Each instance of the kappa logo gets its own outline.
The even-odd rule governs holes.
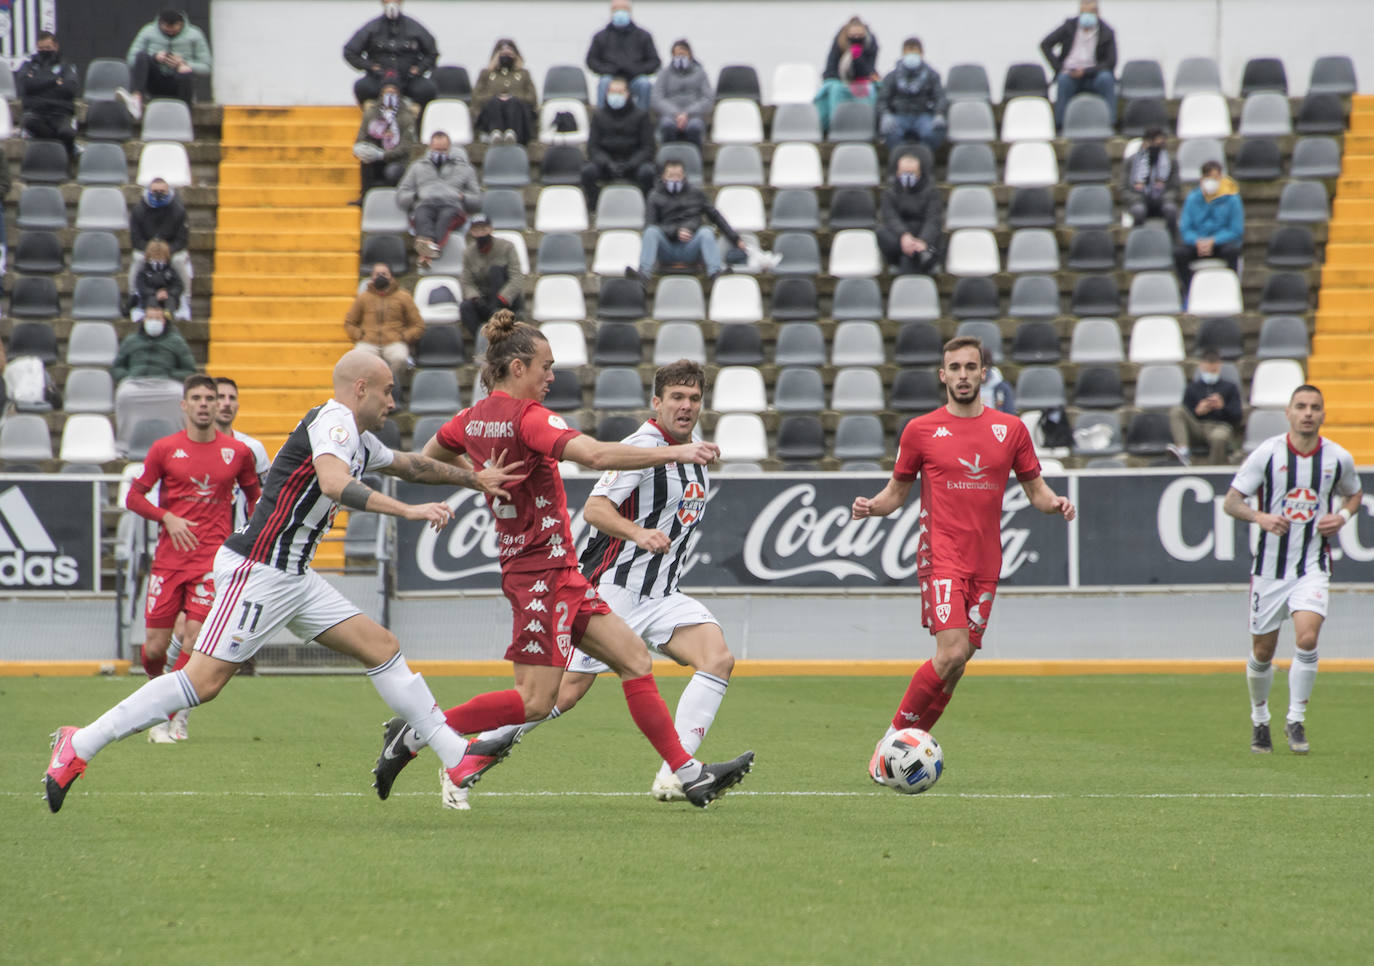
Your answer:
[[[541,612],[546,613],[547,609],[541,600],[537,598],[531,600],[524,605],[524,610],[531,612]]]
[[[234,459],[235,453],[234,449],[229,447],[222,447],[220,450],[221,455],[226,465],[230,465]]]
[[[951,438],[954,434],[945,426],[941,425],[932,435],[932,438]]]
[[[1007,426],[1004,424],[992,424],[991,429],[994,436],[999,443],[1004,442],[1007,435]]]
[[[177,448],[173,453],[171,458],[176,459],[184,459],[189,458],[189,454],[182,448]]]
[[[545,581],[541,579],[537,581],[529,588],[532,593],[547,593],[549,589]]]
[[[558,518],[550,516],[546,516],[541,519],[540,527],[541,531],[557,526],[559,522]]]
[[[529,641],[522,649],[522,653],[537,654],[544,654],[545,650],[541,645],[533,641]]]
[[[990,467],[981,464],[981,455],[976,453],[974,460],[970,462],[962,458],[957,461],[965,467],[966,476],[971,480],[980,481]]]
[[[559,559],[567,555],[567,548],[559,544],[551,544],[549,547],[548,559]]]
[[[531,619],[524,628],[525,631],[532,633],[541,634],[545,633],[545,627],[538,619]]]
[[[74,557],[59,553],[58,548],[19,487],[12,486],[0,495],[0,587],[32,588],[57,586],[68,587],[77,584],[80,578],[78,562]]]
[[[542,509],[551,505],[551,501],[543,496],[536,496],[534,503],[536,508]]]
[[[919,717],[919,714],[905,711],[901,711],[900,714],[903,719],[911,723],[916,723]]]

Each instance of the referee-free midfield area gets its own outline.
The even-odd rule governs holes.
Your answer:
[[[173,746],[126,740],[95,761],[55,816],[40,798],[49,731],[92,718],[141,682],[136,679],[0,679],[7,742],[0,752],[1,962],[664,963],[1307,963],[1366,962],[1374,905],[1367,830],[1374,822],[1367,724],[1374,674],[1323,674],[1308,722],[1311,754],[1252,755],[1245,676],[1240,661],[1231,675],[976,678],[935,729],[946,754],[946,774],[929,794],[907,797],[877,789],[864,774],[868,757],[907,681],[903,678],[737,678],[703,750],[752,746],[759,756],[749,780],[707,810],[656,803],[647,794],[658,762],[629,728],[617,688],[596,688],[567,717],[532,733],[474,789],[469,813],[440,809],[437,759],[426,751],[382,803],[368,786],[386,712],[362,677],[239,679],[232,699],[193,713],[190,740]],[[496,679],[434,678],[440,702],[460,700],[504,683]],[[663,678],[663,694],[671,706],[686,679]]]

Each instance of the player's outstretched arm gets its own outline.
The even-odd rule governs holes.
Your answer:
[[[426,521],[438,531],[452,519],[452,511],[445,503],[407,504],[385,495],[351,477],[347,464],[337,457],[327,453],[314,457],[313,463],[321,491],[329,498],[350,509],[386,514],[404,519]]]
[[[1247,495],[1233,486],[1229,488],[1223,503],[1224,512],[1236,519],[1249,523],[1255,523],[1267,532],[1280,536],[1289,530],[1289,521],[1280,515],[1260,512],[1246,503]]]
[[[510,497],[505,488],[524,479],[526,475],[520,462],[506,464],[504,452],[489,466],[475,472],[468,461],[460,455],[437,447],[454,459],[441,459],[425,453],[394,452],[392,464],[379,471],[412,482],[437,485],[461,486],[503,498]]]
[[[664,447],[640,447],[619,443],[601,442],[584,435],[578,435],[567,442],[563,457],[595,470],[645,469],[678,462],[706,465],[719,458],[720,450],[714,443],[700,442]]]
[[[643,527],[622,515],[619,509],[609,498],[599,495],[591,495],[584,506],[584,518],[587,523],[611,537],[630,541],[645,550],[654,553],[664,553],[671,547],[671,541],[662,531]]]
[[[858,497],[854,500],[851,510],[852,518],[856,520],[874,516],[887,516],[906,504],[914,481],[904,481],[891,478],[881,492],[872,498]]]
[[[1043,477],[1038,476],[1022,483],[1023,489],[1030,501],[1032,506],[1043,513],[1062,515],[1067,522],[1073,520],[1076,515],[1076,508],[1067,497],[1055,494]]]

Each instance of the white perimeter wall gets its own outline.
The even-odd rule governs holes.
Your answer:
[[[1007,64],[1041,60],[1038,42],[1055,24],[1078,9],[1075,0],[880,0],[845,2],[765,0],[639,0],[634,7],[636,21],[652,32],[665,60],[671,40],[686,36],[713,78],[722,64],[747,63],[757,67],[767,95],[773,66],[785,61],[811,61],[819,70],[838,26],[855,12],[869,22],[879,40],[883,71],[892,67],[904,36],[919,34],[931,62],[943,71],[960,62],[983,62],[997,97]],[[1155,58],[1163,64],[1167,80],[1182,57],[1208,55],[1218,59],[1226,91],[1236,94],[1245,61],[1254,56],[1283,56],[1294,95],[1304,94],[1313,60],[1325,54],[1344,53],[1354,58],[1363,90],[1374,80],[1374,1],[1350,0],[1103,0],[1102,13],[1117,31],[1120,59]],[[342,46],[357,28],[380,11],[374,0],[212,0],[216,100],[229,104],[347,104],[356,73],[342,61]],[[514,37],[538,79],[552,63],[582,63],[592,34],[607,22],[609,2],[582,0],[406,0],[405,9],[435,34],[443,63],[466,65],[471,70],[486,63],[496,36]]]

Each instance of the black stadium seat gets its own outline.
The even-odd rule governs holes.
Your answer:
[[[987,319],[1000,316],[997,284],[993,279],[982,277],[958,278],[950,300],[950,314],[957,319]]]
[[[1157,97],[1143,97],[1128,101],[1122,113],[1121,126],[1121,134],[1129,138],[1143,135],[1147,129],[1157,127],[1169,132],[1173,127],[1168,115],[1164,100]]]
[[[55,233],[44,231],[30,231],[21,234],[14,255],[14,268],[24,274],[56,274],[61,272],[64,266],[63,249],[61,241]]]
[[[813,415],[789,415],[782,419],[778,428],[776,456],[784,460],[819,460],[825,455],[824,432],[820,419]]]
[[[599,292],[596,313],[598,319],[637,321],[646,317],[648,313],[643,286],[636,280],[621,278],[608,278],[603,281]]]
[[[46,365],[53,365],[58,360],[56,334],[50,326],[42,322],[21,322],[14,325],[9,340],[8,357],[12,360],[23,355],[37,356]]]
[[[1252,138],[1243,141],[1232,166],[1231,175],[1239,181],[1271,181],[1281,177],[1281,149],[1275,140],[1267,138]]]
[[[1017,63],[1009,66],[1006,72],[1003,91],[1003,103],[1017,96],[1027,96],[1048,97],[1048,81],[1043,67],[1038,63]]]
[[[757,102],[761,102],[761,90],[759,78],[755,67],[747,65],[729,65],[721,68],[718,77],[715,94],[717,100],[728,98],[745,98]]]
[[[716,336],[715,361],[718,365],[744,365],[757,366],[763,363],[764,355],[760,333],[757,327],[749,324],[728,324],[720,327]]]
[[[601,322],[597,329],[591,362],[595,365],[604,366],[638,365],[642,360],[642,345],[639,333],[633,322]]]
[[[1006,219],[1008,227],[1015,228],[1039,227],[1052,228],[1056,225],[1055,203],[1051,189],[1044,187],[1020,187],[1015,189],[1009,202]]]
[[[57,317],[60,313],[57,288],[53,279],[45,276],[19,277],[14,283],[11,295],[10,315],[15,318],[48,319]]]
[[[778,278],[774,283],[770,315],[775,321],[813,321],[819,318],[818,297],[814,280],[807,276]]]
[[[48,140],[30,140],[26,144],[18,176],[22,182],[34,184],[60,184],[68,180],[69,159],[65,147],[61,142]]]
[[[375,263],[382,262],[387,264],[394,276],[404,275],[408,270],[408,260],[405,240],[398,235],[381,234],[368,237],[363,243],[360,261],[360,272],[370,272]]]
[[[1243,353],[1243,338],[1240,326],[1236,319],[1228,317],[1212,317],[1201,320],[1195,339],[1195,350],[1198,355],[1209,350],[1215,350],[1224,360],[1233,361],[1240,358]]]
[[[469,74],[466,67],[458,65],[443,65],[435,68],[429,77],[436,87],[438,98],[456,98],[466,102],[471,100],[472,94],[472,86]]]

